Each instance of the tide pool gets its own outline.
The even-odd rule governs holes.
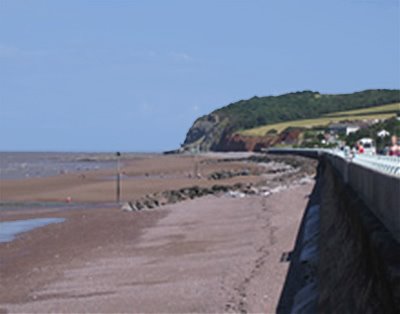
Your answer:
[[[9,242],[13,240],[17,234],[30,231],[37,228],[45,226],[49,224],[56,223],[60,223],[66,220],[63,218],[34,218],[36,219],[31,219],[12,221],[0,222],[0,243]]]

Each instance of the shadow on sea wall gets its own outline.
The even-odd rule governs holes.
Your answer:
[[[345,184],[340,176],[328,161],[322,161],[323,177],[321,192],[321,218],[319,280],[318,312],[357,313],[400,313],[400,246],[393,236],[349,185]]]
[[[277,310],[277,314],[294,313],[315,313],[316,311],[318,292],[318,279],[316,275],[318,266],[320,219],[320,192],[322,184],[321,168],[319,165],[317,169],[316,181],[313,190],[309,196],[309,200],[296,238],[294,250],[286,254],[287,260],[290,264],[284,286],[278,303]],[[281,262],[285,262],[282,258]]]
[[[400,245],[393,236],[352,188],[344,182],[343,178],[332,165],[328,159],[321,157],[315,186],[306,209],[293,250],[290,255],[290,266],[277,309],[279,313],[400,313]],[[314,239],[310,241],[310,233]]]

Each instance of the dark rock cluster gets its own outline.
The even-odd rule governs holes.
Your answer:
[[[211,187],[202,187],[196,186],[188,187],[177,190],[170,190],[159,193],[150,194],[138,200],[127,202],[122,205],[121,209],[125,211],[139,211],[145,209],[150,209],[169,204],[174,204],[182,201],[189,200],[209,195],[219,195],[224,193],[237,191],[246,195],[256,194],[257,190],[252,184],[246,184],[238,183],[234,185],[214,185]]]
[[[251,175],[251,173],[248,169],[245,169],[241,170],[236,170],[238,171],[232,170],[224,170],[211,173],[208,177],[209,180],[219,180],[228,179],[233,177],[242,176],[247,176]]]
[[[261,194],[265,195],[270,194],[269,190],[282,186],[293,184],[293,182],[301,180],[315,172],[316,162],[307,158],[294,156],[281,156],[259,155],[248,158],[238,159],[233,159],[236,161],[262,163],[274,162],[284,164],[275,166],[270,169],[266,169],[260,172],[267,174],[276,174],[267,180],[262,180],[255,185],[251,183],[237,183],[233,185],[227,185],[217,184],[210,187],[191,186],[175,190],[169,190],[158,193],[149,194],[137,200],[124,203],[121,209],[127,211],[139,211],[145,209],[150,209],[169,204],[174,204],[182,201],[189,200],[209,195],[214,195],[227,194],[232,197],[243,197],[247,195]],[[212,173],[208,177],[209,180],[219,180],[226,179],[237,176],[246,176],[254,174],[262,174],[258,171],[254,173],[244,168],[244,170],[223,170]],[[230,161],[230,158],[223,161]],[[220,160],[215,162],[221,162]]]

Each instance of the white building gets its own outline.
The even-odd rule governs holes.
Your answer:
[[[377,132],[377,136],[381,138],[383,138],[391,135],[390,134],[388,131],[387,131],[383,129],[381,131]]]
[[[338,123],[334,123],[329,126],[329,128],[328,128],[331,133],[341,134],[345,134],[346,136],[359,130],[361,126],[353,124]]]

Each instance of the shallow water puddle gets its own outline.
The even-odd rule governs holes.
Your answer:
[[[34,218],[36,219],[31,219],[12,221],[0,222],[0,243],[9,242],[15,239],[15,236],[20,233],[30,231],[36,228],[42,227],[54,223],[60,223],[66,220],[63,218]]]

